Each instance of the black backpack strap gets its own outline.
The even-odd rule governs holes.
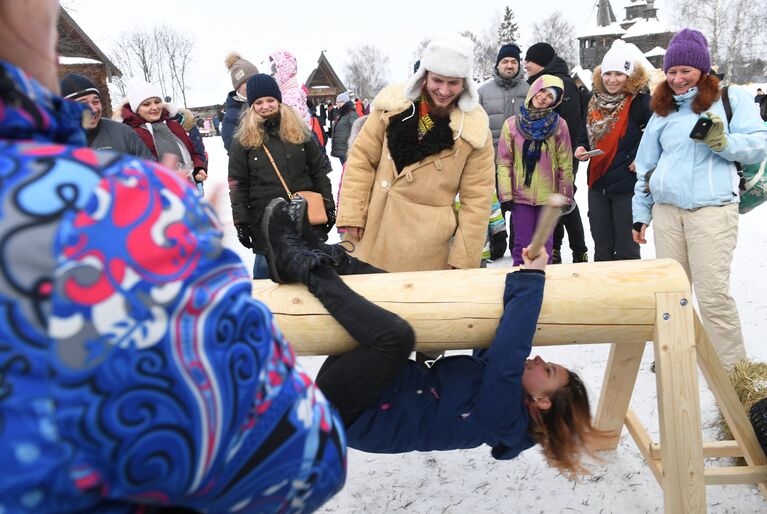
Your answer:
[[[722,102],[728,124],[728,130],[732,119],[733,115],[732,109],[729,98],[728,90],[728,86],[722,87]],[[740,180],[739,187],[741,191],[745,191],[745,179],[742,172],[742,166],[740,162],[734,161]]]
[[[733,117],[732,107],[730,103],[728,91],[728,86],[722,87],[722,101],[728,123],[728,127]]]

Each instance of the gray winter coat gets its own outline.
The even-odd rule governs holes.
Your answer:
[[[478,88],[479,98],[480,103],[488,115],[490,128],[492,133],[493,141],[493,146],[496,150],[504,121],[510,117],[519,114],[519,109],[523,105],[529,89],[529,86],[519,73],[517,76],[518,80],[516,85],[511,88],[505,88],[500,85],[501,81],[497,75],[487,81]]]
[[[332,128],[331,155],[338,158],[342,157],[346,158],[348,151],[348,140],[351,133],[352,124],[359,117],[352,102],[348,102],[339,109],[334,110],[341,115],[335,121]]]
[[[106,118],[102,118],[95,130],[95,138],[90,131],[88,135],[89,147],[96,150],[109,150],[135,156],[152,161],[156,160],[149,149],[138,136],[132,128],[125,124],[114,121]]]

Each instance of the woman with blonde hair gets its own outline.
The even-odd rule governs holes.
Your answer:
[[[251,248],[256,256],[253,273],[253,279],[270,278],[265,255],[265,243],[259,228],[264,209],[271,200],[278,197],[288,199],[288,192],[280,179],[280,175],[291,192],[310,190],[322,194],[328,215],[328,223],[314,228],[325,239],[328,230],[333,226],[335,218],[334,202],[325,159],[304,122],[294,109],[282,103],[282,97],[278,84],[270,75],[256,74],[247,81],[247,109],[241,119],[229,152],[229,182],[234,224],[241,244],[247,248]]]

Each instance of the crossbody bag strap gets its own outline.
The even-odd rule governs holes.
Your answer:
[[[291,200],[293,199],[293,195],[289,189],[278,168],[270,152],[265,144],[263,144],[263,148],[271,163],[282,185],[286,191],[289,199]]]

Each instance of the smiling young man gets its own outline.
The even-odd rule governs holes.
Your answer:
[[[472,76],[473,43],[458,34],[434,38],[425,49],[418,69],[405,86],[392,85],[383,89],[373,102],[374,107],[349,153],[342,188],[337,225],[347,229],[346,238],[354,243],[353,255],[389,272],[479,267],[486,234],[494,185],[494,152],[487,116],[481,106]],[[455,196],[460,196],[461,208],[457,217],[454,211]]]
[[[155,160],[151,153],[134,131],[124,124],[102,117],[103,109],[101,98],[101,93],[94,83],[86,76],[78,74],[68,74],[61,79],[60,83],[62,95],[65,99],[74,101],[84,105],[89,109],[84,117],[82,126],[85,131],[89,147],[98,150],[110,150],[131,155],[150,160]]]

